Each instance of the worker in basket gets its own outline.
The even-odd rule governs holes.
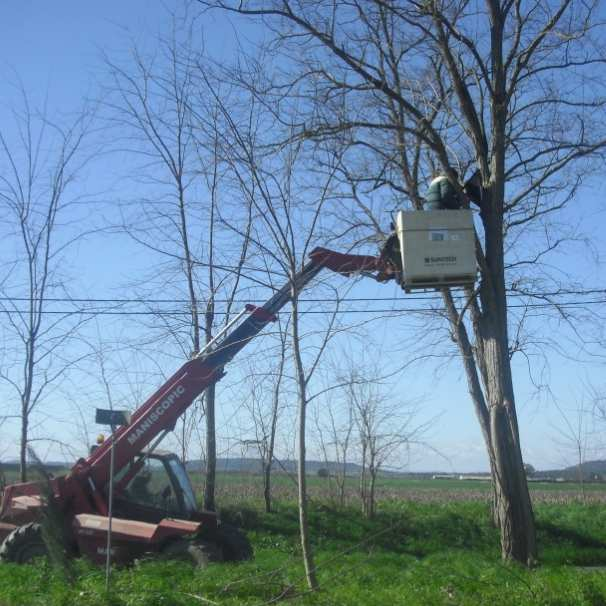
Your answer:
[[[432,180],[424,197],[423,210],[459,210],[463,205],[463,201],[455,186],[447,175],[442,170],[434,173]]]
[[[457,189],[445,172],[440,170],[435,172],[423,200],[423,210],[458,210],[472,202],[481,208],[482,191],[480,174],[477,170],[468,181]],[[392,279],[398,280],[403,270],[400,249],[400,243],[393,222],[391,226],[392,232],[385,243],[381,250],[380,257],[383,262],[383,268],[377,277],[378,281],[386,281]],[[454,174],[458,177],[458,173],[453,169]],[[458,192],[462,190],[463,196]]]

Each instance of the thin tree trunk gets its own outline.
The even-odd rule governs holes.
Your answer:
[[[310,589],[315,590],[318,586],[313,555],[310,543],[308,515],[308,506],[306,486],[306,447],[305,442],[306,420],[306,404],[300,399],[299,420],[298,461],[298,483],[299,487],[298,496],[299,518],[302,554],[304,563],[307,582]]]
[[[263,483],[264,481],[263,490],[265,509],[266,513],[272,513],[271,486],[271,466],[272,468],[271,460],[264,461],[263,470]]]
[[[345,504],[345,471],[343,467],[342,470],[338,473],[336,477],[336,481],[338,489],[338,503],[341,508],[343,508]]]
[[[27,482],[27,453],[28,431],[28,427],[29,417],[27,413],[27,408],[24,404],[22,408],[21,429],[20,452],[20,482]]]
[[[577,474],[578,480],[581,490],[581,494],[582,502],[585,503],[586,501],[585,484],[583,470],[582,466],[583,462],[583,451],[581,443],[581,436],[580,432],[582,431],[579,427],[578,448],[578,455]]]
[[[32,406],[32,398],[33,384],[35,372],[35,365],[34,361],[37,341],[36,336],[40,327],[41,315],[35,311],[34,305],[42,306],[42,295],[40,295],[40,301],[35,303],[36,294],[31,287],[35,282],[33,271],[30,264],[30,298],[29,331],[26,348],[27,354],[24,366],[24,387],[21,397],[21,429],[20,452],[20,478],[21,482],[27,482],[27,451],[29,432],[29,418]]]
[[[213,384],[206,389],[205,396],[206,432],[206,476],[204,490],[204,509],[211,511],[215,511],[215,495],[216,473],[216,445],[215,422],[215,385]]]
[[[298,325],[298,310],[296,298],[298,294],[294,292],[292,308],[293,313],[292,322],[293,349],[298,389],[299,410],[298,427],[298,462],[297,466],[299,522],[302,554],[308,587],[312,590],[316,590],[318,586],[312,549],[310,544],[308,514],[308,505],[306,487],[306,428],[307,386],[300,349]]]
[[[362,461],[360,473],[359,489],[362,506],[362,510],[365,515],[366,513],[366,445],[365,440],[362,445]]]
[[[271,494],[271,474],[273,461],[279,404],[280,400],[280,392],[281,384],[284,372],[285,358],[285,342],[286,336],[280,334],[281,344],[280,361],[278,369],[278,374],[274,388],[271,423],[269,441],[264,468],[264,493],[265,509],[268,514],[272,511]]]
[[[181,459],[184,465],[187,459],[187,415],[183,414],[181,422]]]
[[[206,390],[206,446],[207,450],[206,469],[206,480],[204,490],[204,506],[206,510],[215,511],[216,465],[216,432],[215,409],[216,397],[215,383]],[[209,234],[208,249],[209,253],[208,266],[208,285],[210,294],[205,313],[205,338],[207,344],[212,341],[215,306],[214,244],[214,231],[217,178],[217,161],[213,165],[213,170],[209,224]]]
[[[375,509],[375,493],[376,477],[377,471],[373,468],[371,468],[370,473],[370,480],[369,484],[368,497],[367,516],[369,519],[374,517]]]
[[[495,527],[498,527],[495,459],[490,430],[490,417],[478,371],[478,363],[481,363],[482,351],[478,352],[478,356],[474,358],[474,349],[471,344],[466,326],[457,312],[450,289],[446,288],[442,290],[442,296],[448,316],[453,337],[457,344],[462,359],[467,381],[468,389],[481,430],[489,460],[492,482],[492,496],[490,504],[491,520]],[[474,327],[478,334],[479,314],[474,298],[476,294],[470,289],[465,292],[470,301],[470,311]],[[482,375],[485,384],[487,383],[484,371]],[[481,350],[481,343],[479,343],[479,349]]]
[[[204,508],[209,511],[215,511],[216,507],[215,500],[216,476],[216,421],[215,417],[216,405],[216,385],[212,384],[205,392],[206,432],[206,448],[207,452],[206,463],[206,479],[204,489]],[[207,344],[211,342],[213,337],[215,283],[214,282],[214,255],[213,244],[214,222],[214,196],[211,208],[211,214],[209,242],[209,285],[210,295],[205,314],[205,338]]]
[[[353,426],[353,420],[350,406],[348,420],[347,433],[341,447],[341,453],[342,451],[340,470],[336,475],[336,479],[339,492],[339,503],[340,507],[344,507],[345,503],[345,490],[347,466],[347,457],[350,438]],[[339,445],[338,434],[334,424],[334,420],[332,420],[333,432],[338,453]],[[331,414],[331,419],[333,418]]]

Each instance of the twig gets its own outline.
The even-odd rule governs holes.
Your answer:
[[[187,593],[183,592],[182,595],[193,598],[202,602],[218,606],[219,603],[195,594]]]

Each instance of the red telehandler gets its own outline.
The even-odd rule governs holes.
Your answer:
[[[356,272],[386,271],[386,261],[372,256],[348,255],[318,248],[311,253],[310,260],[298,274],[260,307],[249,305],[210,342],[200,354],[188,361],[133,414],[129,423],[119,428],[87,458],[78,460],[67,475],[39,482],[13,484],[4,487],[0,508],[0,560],[23,563],[47,553],[40,522],[50,501],[60,521],[65,551],[72,556],[85,556],[99,563],[105,562],[108,525],[108,499],[112,442],[115,467],[112,530],[112,560],[124,564],[145,555],[156,554],[168,557],[191,557],[195,562],[206,559],[234,561],[252,558],[252,549],[246,537],[237,529],[221,522],[216,513],[196,510],[195,494],[185,468],[177,456],[156,451],[160,442],[175,426],[178,419],[203,391],[223,377],[226,364],[275,317],[276,313],[291,299],[293,290],[298,292],[324,268],[346,275]]]

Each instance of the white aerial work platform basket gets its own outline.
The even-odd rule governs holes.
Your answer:
[[[396,232],[399,240],[402,265],[403,269],[402,286],[406,292],[417,289],[470,285],[476,281],[475,235],[471,209],[453,210],[399,211],[396,218]]]

